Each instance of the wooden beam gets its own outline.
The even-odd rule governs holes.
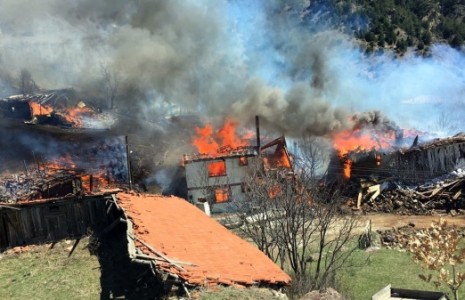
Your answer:
[[[142,259],[153,260],[166,260],[164,259],[159,257],[143,254],[136,254],[136,258]],[[198,266],[194,264],[193,263],[176,260],[171,260],[174,262],[178,264],[186,265],[191,266]]]
[[[71,256],[79,243],[80,239],[81,240],[80,236],[79,238],[77,238],[68,256],[68,258],[71,257]]]
[[[0,203],[0,210],[3,209],[9,209],[17,211],[18,211],[22,210],[19,208],[6,205],[1,205]]]
[[[133,235],[128,233],[128,235],[131,239],[136,240],[146,247],[155,254],[162,258],[167,262],[174,266],[180,270],[185,272],[186,270],[182,267],[161,253],[159,252],[149,245],[136,236]]]

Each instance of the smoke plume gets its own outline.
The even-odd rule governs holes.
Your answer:
[[[353,125],[348,117],[359,111],[381,111],[400,126],[429,130],[440,113],[451,112],[451,122],[458,121],[465,108],[463,97],[465,60],[462,53],[442,45],[432,46],[430,58],[417,57],[412,52],[398,59],[389,51],[367,56],[349,33],[334,29],[324,15],[309,1],[251,1],[139,0],[65,1],[53,0],[31,1],[21,0],[0,0],[0,96],[6,96],[16,89],[14,79],[22,69],[29,70],[37,85],[43,88],[74,87],[91,99],[101,99],[100,106],[108,107],[105,71],[117,79],[118,91],[115,101],[116,112],[121,115],[122,128],[135,128],[164,135],[171,127],[163,125],[164,117],[174,113],[218,120],[230,115],[245,124],[250,123],[255,115],[260,115],[267,129],[292,136],[307,134],[324,136]]]

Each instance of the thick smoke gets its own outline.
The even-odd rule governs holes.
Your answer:
[[[312,5],[312,1],[253,1],[135,0],[69,1],[45,0],[32,2],[23,0],[0,0],[0,87],[3,97],[15,89],[13,79],[21,69],[27,69],[41,88],[74,87],[95,98],[105,98],[105,79],[101,70],[107,70],[118,78],[118,93],[115,101],[117,112],[122,115],[123,128],[131,127],[154,130],[166,135],[167,128],[159,124],[163,117],[175,111],[182,114],[194,114],[220,120],[231,114],[245,124],[251,122],[255,115],[260,115],[267,129],[292,136],[310,134],[323,136],[353,125],[349,117],[357,112],[379,110],[403,127],[431,130],[439,114],[453,112],[450,122],[455,122],[465,109],[463,98],[464,74],[464,54],[445,46],[432,46],[430,58],[421,58],[409,53],[405,57],[395,58],[389,51],[369,56],[362,52],[351,36],[329,28],[327,19]],[[133,125],[141,120],[147,125]]]
[[[355,114],[352,118],[353,129],[374,128],[385,132],[390,131],[396,131],[400,130],[399,126],[391,120],[380,111],[370,111],[368,112],[364,112]]]

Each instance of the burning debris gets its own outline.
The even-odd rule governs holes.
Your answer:
[[[465,164],[465,135],[461,134],[452,137],[433,140],[429,142],[418,144],[418,135],[409,148],[402,148],[398,146],[403,142],[400,135],[391,133],[385,134],[360,135],[360,132],[356,131],[348,139],[344,140],[343,136],[349,133],[343,133],[334,139],[334,144],[338,152],[338,159],[333,159],[333,172],[338,160],[343,178],[350,184],[359,186],[357,201],[356,207],[369,211],[397,212],[403,214],[430,214],[436,212],[462,211],[465,206],[463,202],[462,190],[464,183],[461,175],[462,169]],[[340,146],[348,145],[347,149]]]
[[[122,183],[127,181],[127,152],[125,139],[111,132],[98,129],[104,119],[96,111],[77,98],[73,89],[49,91],[43,94],[11,96],[0,101],[1,127],[0,168],[3,173],[0,177],[0,201],[11,203],[56,197],[60,197],[70,194],[75,195],[97,191],[116,183]],[[29,126],[36,125],[54,125],[52,126]],[[92,128],[82,128],[88,125]]]
[[[393,184],[394,186],[383,191],[375,198],[366,199],[362,207],[363,210],[369,212],[379,212],[405,214],[427,215],[439,213],[449,213],[453,214],[460,213],[465,213],[465,198],[461,191],[465,188],[465,183],[464,172],[460,171],[461,176],[442,179],[435,182],[430,182],[416,186],[405,186]]]
[[[80,179],[73,174],[63,171],[57,172],[53,174],[46,174],[42,171],[35,171],[28,174],[17,174],[0,178],[0,203],[15,203],[23,201],[23,202],[41,199],[60,197],[68,195],[75,195],[80,194],[82,188]]]
[[[41,94],[27,95],[16,95],[0,100],[0,110],[5,117],[25,120],[26,124],[48,125],[72,128],[100,128],[98,129],[108,128],[115,123],[115,117],[107,113],[99,113],[97,108],[92,108],[82,101],[78,100],[73,90],[69,89],[52,91]]]

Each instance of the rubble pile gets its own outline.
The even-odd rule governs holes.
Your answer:
[[[416,228],[414,223],[410,223],[409,225],[397,228],[393,228],[389,230],[382,231],[377,229],[377,233],[380,235],[381,245],[385,247],[390,249],[395,248],[405,249],[410,238],[420,232],[424,231],[425,229]],[[457,228],[457,231],[460,236],[465,236],[465,228]]]
[[[391,183],[392,187],[382,191],[378,197],[374,200],[363,203],[363,210],[369,212],[379,212],[403,214],[428,215],[442,213],[448,213],[452,214],[461,213],[465,213],[465,195],[462,191],[465,186],[465,170],[458,169],[447,176],[439,178],[421,185],[413,186],[403,186],[395,183]]]
[[[52,174],[48,174],[41,170],[20,174],[8,175],[0,178],[0,203],[15,203],[23,201],[27,201],[64,196],[71,194],[78,194],[81,190],[81,181],[79,177],[67,171],[63,170],[57,171]]]

